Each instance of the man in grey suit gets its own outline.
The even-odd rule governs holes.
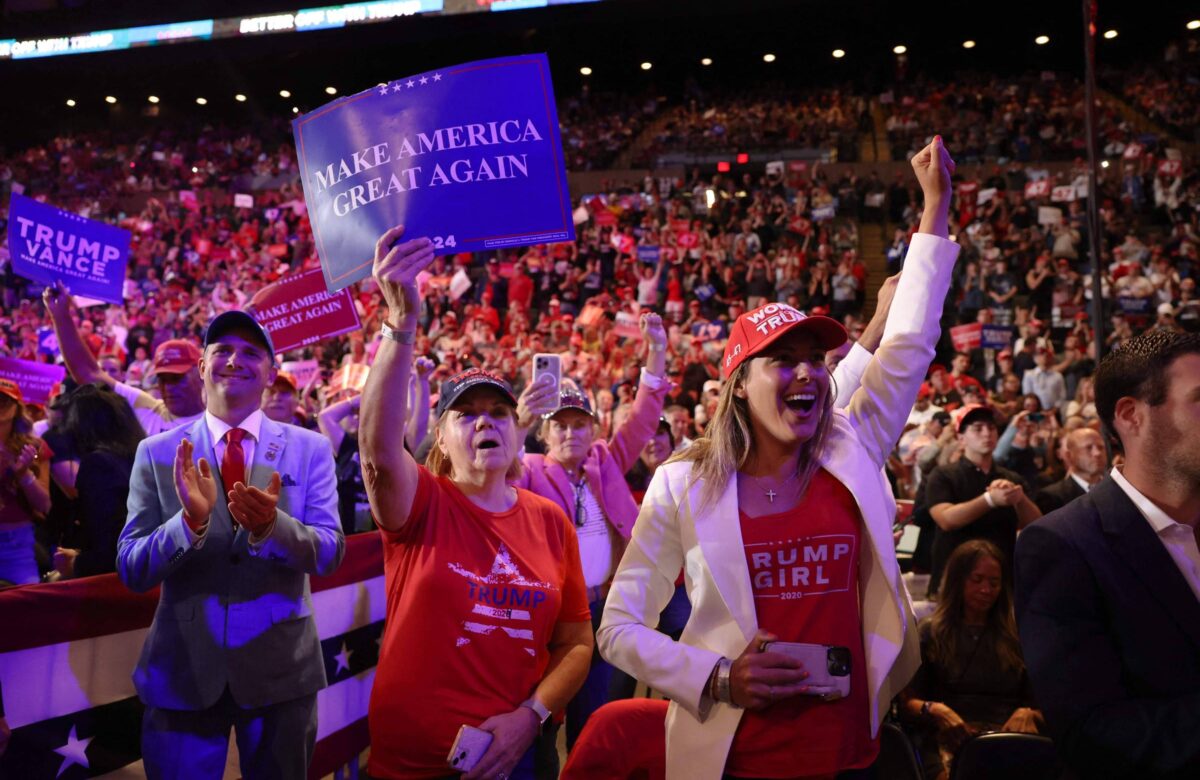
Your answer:
[[[194,423],[145,439],[138,448],[130,487],[127,522],[118,541],[118,572],[125,585],[140,593],[162,584],[160,601],[134,674],[135,687],[146,707],[143,725],[143,760],[148,778],[220,778],[224,772],[230,728],[235,730],[244,778],[305,778],[316,737],[316,692],[327,684],[312,608],[308,574],[330,574],[344,555],[332,454],[327,441],[316,433],[266,419],[260,407],[263,390],[275,380],[274,349],[268,333],[245,312],[225,312],[209,324],[199,365],[206,393],[206,414]]]

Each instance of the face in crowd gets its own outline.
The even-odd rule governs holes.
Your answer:
[[[260,405],[264,390],[273,384],[277,373],[273,363],[273,357],[255,333],[244,327],[232,327],[206,348],[202,356],[199,367],[210,408],[215,403],[228,409],[256,408]],[[167,392],[164,388],[164,402]]]
[[[744,381],[734,393],[747,402],[757,442],[765,435],[786,446],[803,444],[816,434],[830,388],[830,376],[825,363],[825,352],[811,333],[795,330],[781,337],[749,361]]]
[[[571,467],[577,466],[586,456],[596,436],[596,427],[594,417],[579,409],[568,408],[560,410],[544,423],[543,434],[549,456],[558,463]]]
[[[998,442],[998,432],[995,422],[989,419],[976,417],[960,430],[960,436],[963,446],[965,455],[973,455],[979,458],[991,456]]]
[[[519,444],[516,431],[515,408],[501,392],[490,387],[482,386],[467,391],[441,416],[436,431],[437,443],[450,462],[453,478],[464,479],[473,474],[507,470],[518,455]]]

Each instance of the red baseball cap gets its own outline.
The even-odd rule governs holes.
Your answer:
[[[4,378],[0,378],[0,394],[9,398],[18,403],[23,403],[23,396],[20,388],[18,384],[12,380]]]
[[[844,327],[834,319],[821,316],[808,316],[787,304],[768,303],[738,317],[731,329],[724,353],[723,364],[724,377],[728,377],[745,361],[761,352],[785,334],[797,329],[802,329],[812,334],[821,348],[825,350],[835,349],[847,341],[848,335]]]
[[[919,400],[929,398],[931,398],[933,394],[933,388],[926,382],[921,385],[918,391],[917,398]]]
[[[181,374],[186,373],[197,366],[201,355],[199,348],[192,341],[180,339],[172,339],[164,342],[156,347],[151,375],[166,374]]]
[[[991,406],[984,404],[971,404],[962,407],[955,411],[953,415],[955,424],[955,429],[958,433],[962,433],[963,429],[972,422],[981,418],[995,425],[996,421],[995,411]]]

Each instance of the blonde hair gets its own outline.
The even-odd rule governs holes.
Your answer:
[[[714,504],[725,489],[729,481],[746,463],[754,444],[749,405],[746,400],[736,395],[736,391],[745,384],[749,371],[750,360],[745,360],[722,385],[716,411],[706,427],[704,435],[684,450],[672,456],[667,462],[687,461],[693,463],[692,480],[703,479],[705,483],[701,496],[701,504]],[[820,466],[818,459],[832,426],[833,400],[837,393],[832,376],[830,386],[823,403],[817,428],[812,437],[801,445],[796,476],[800,485],[799,495],[803,496]]]
[[[436,433],[436,428],[440,427],[445,417],[444,413],[435,424],[435,432],[430,450],[426,457],[425,466],[435,476],[453,478],[453,466],[448,455],[440,445]],[[506,472],[506,480],[511,481],[518,479],[523,474],[524,466],[519,455],[514,457]]]

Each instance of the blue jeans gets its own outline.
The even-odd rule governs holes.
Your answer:
[[[9,530],[0,531],[0,581],[20,585],[37,583],[40,579],[35,556],[35,540],[32,523]]]
[[[582,687],[567,705],[565,725],[567,750],[570,751],[591,714],[608,702],[610,679],[614,670],[600,655],[598,647],[594,647],[591,663],[587,677]],[[589,604],[594,632],[598,629],[602,617],[605,601],[602,597]]]

